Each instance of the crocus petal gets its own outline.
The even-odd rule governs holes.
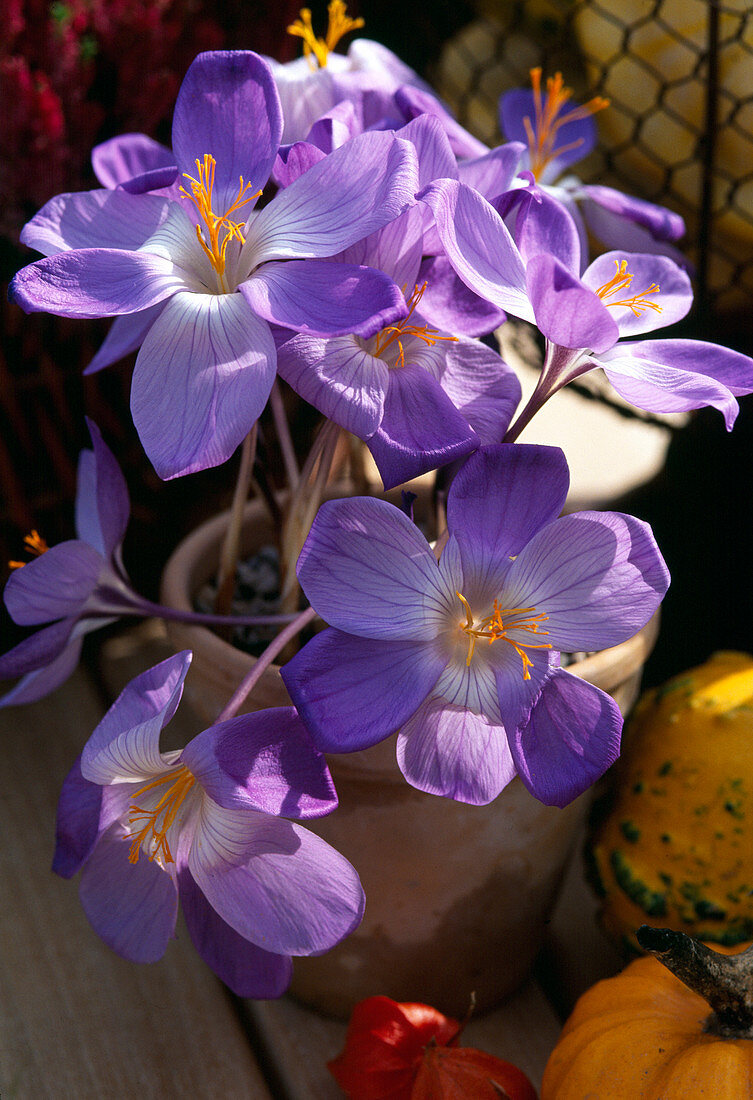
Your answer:
[[[269,66],[261,57],[249,51],[217,51],[200,54],[189,67],[178,94],[173,121],[172,146],[180,172],[195,176],[197,160],[202,161],[205,154],[213,155],[216,162],[213,202],[215,211],[225,212],[238,198],[240,178],[252,193],[263,188],[269,178],[282,134],[282,115],[279,98]]]
[[[66,251],[89,248],[112,248],[136,251],[156,230],[167,216],[168,204],[165,199],[153,196],[136,197],[108,190],[95,190],[87,192],[61,194],[48,201],[24,227],[21,233],[21,242],[49,257]]]
[[[301,141],[281,148],[276,159],[273,172],[273,179],[279,188],[286,188],[298,178],[326,157],[326,153],[317,146],[309,142]]]
[[[137,359],[132,381],[131,408],[135,425],[145,449],[159,476],[166,479],[218,465],[229,458],[253,425],[263,409],[274,381],[276,356],[269,325],[254,315],[240,294],[211,295],[181,293],[167,304],[149,331]]]
[[[269,322],[312,335],[331,336],[355,334],[368,338],[406,314],[405,299],[390,277],[369,267],[323,261],[307,260],[265,263],[238,289],[254,312]]]
[[[280,376],[302,397],[326,416],[362,440],[373,434],[381,420],[390,371],[384,361],[363,350],[357,338],[351,336],[324,338],[301,335],[291,336],[287,330],[277,344],[277,365]]]
[[[175,165],[175,158],[170,149],[142,133],[125,133],[112,138],[94,147],[91,156],[93,171],[103,187],[113,189],[133,178],[149,171]]]
[[[424,225],[426,212],[421,206],[414,206],[380,229],[345,249],[337,257],[338,261],[372,267],[384,272],[399,286],[405,288],[405,295],[409,296],[414,287],[421,282],[418,277],[424,243]]]
[[[592,785],[619,756],[622,717],[615,701],[599,689],[563,670],[557,670],[546,684],[526,723],[510,737],[510,747],[521,779],[533,796],[548,805],[564,806]]]
[[[417,184],[417,158],[414,146],[387,133],[370,132],[360,135],[325,158],[275,196],[271,202],[256,214],[250,225],[242,256],[251,256],[257,265],[266,260],[291,259],[332,256],[385,225],[413,203]]]
[[[651,253],[669,256],[676,263],[692,272],[693,268],[684,254],[669,240],[654,237],[648,228],[591,200],[589,194],[590,186],[581,185],[574,189],[584,224],[588,226],[588,231],[599,241],[609,249],[619,249],[632,253]]]
[[[267,57],[281,100],[284,125],[281,140],[288,144],[305,138],[314,123],[344,97],[335,93],[333,88],[334,76],[333,70],[341,63],[348,64],[341,55],[332,54],[326,68],[314,70],[309,66],[308,59],[302,56],[285,65]]]
[[[496,647],[481,651],[468,663],[466,650],[461,647],[461,653],[454,652],[434,686],[434,693],[448,703],[460,708],[467,708],[477,713],[482,713],[489,719],[498,723],[503,721],[499,706],[498,687],[495,666],[501,658],[512,663],[512,657],[507,647]],[[458,601],[457,623],[462,622],[463,609]]]
[[[93,547],[105,558],[110,558],[123,539],[129,521],[130,507],[127,485],[115,457],[104,442],[96,423],[86,418],[94,449],[82,451],[79,458],[77,477],[76,508],[76,530],[79,537]]]
[[[716,344],[699,341],[677,339],[673,340],[655,340],[621,343],[599,359],[609,379],[619,393],[638,407],[649,411],[667,413],[698,408],[708,405],[723,412],[727,429],[732,429],[739,408],[733,395],[739,396],[753,391],[753,361],[747,356]]]
[[[84,375],[92,374],[118,361],[139,348],[151,326],[163,308],[164,304],[160,303],[134,314],[121,315],[115,318],[102,344],[93,358],[84,370]]]
[[[184,287],[184,277],[169,259],[151,254],[108,248],[86,248],[57,254],[29,265],[17,273],[9,287],[9,298],[27,312],[45,311],[61,316],[92,318],[137,312],[164,300]]]
[[[461,161],[457,167],[458,179],[491,200],[509,190],[516,176],[525,147],[524,143],[511,141],[473,158]]]
[[[215,911],[244,938],[268,951],[281,954],[306,955],[322,953],[347,935],[360,921],[365,903],[359,879],[351,864],[319,837],[294,823],[265,815],[221,809],[205,802],[191,849],[188,869]],[[244,835],[254,834],[254,852],[246,863],[237,866],[227,861],[227,854],[241,845]]]
[[[431,326],[445,332],[471,337],[484,336],[492,332],[507,319],[505,312],[473,292],[459,277],[446,257],[442,255],[426,257],[422,263],[417,282],[427,284],[421,300],[421,313]]]
[[[407,120],[415,119],[423,115],[433,116],[439,120],[449,140],[452,151],[460,158],[476,157],[488,152],[488,148],[458,123],[430,89],[417,87],[406,84],[395,91],[395,100]]]
[[[563,507],[569,486],[569,472],[564,455],[559,449],[519,444],[504,444],[494,447],[484,447],[469,458],[454,479],[448,497],[447,507],[448,527],[455,535],[460,546],[467,581],[482,590],[497,577],[500,564],[517,555],[539,528],[556,518]]]
[[[493,203],[495,207],[511,229],[517,246],[525,262],[543,253],[556,257],[571,274],[577,275],[581,268],[581,245],[578,227],[563,204],[545,192],[538,189],[517,188],[508,192]]]
[[[397,741],[397,757],[400,768],[408,782],[419,790],[476,805],[484,805],[492,801],[516,774],[504,728],[465,708],[452,706],[437,698],[430,698],[418,710],[399,733]]]
[[[498,443],[503,437],[520,399],[520,384],[515,374],[494,351],[479,342],[462,339],[446,347],[441,382],[442,388],[484,444]]]
[[[191,652],[182,651],[136,677],[126,686],[95,729],[82,752],[81,769],[83,777],[94,783],[134,782],[165,771],[168,767],[159,750],[160,732],[173,715],[181,698],[184,680],[191,662]]]
[[[280,997],[285,991],[293,974],[290,957],[265,951],[238,934],[216,913],[194,881],[189,871],[185,868],[178,876],[180,900],[188,931],[197,952],[220,979],[238,996],[259,999]]]
[[[541,529],[520,552],[508,573],[505,595],[510,607],[533,607],[549,616],[544,625],[548,641],[559,651],[596,650],[615,645],[634,635],[653,615],[668,587],[669,575],[649,525],[631,516],[616,513],[582,512],[565,516]]]
[[[431,115],[425,114],[416,117],[398,131],[400,138],[409,141],[415,146],[418,156],[418,187],[423,188],[433,180],[439,178],[455,178],[457,174],[457,163],[448,139],[439,120]]]
[[[423,80],[391,50],[379,42],[360,36],[352,41],[347,52],[347,60],[354,69],[374,73],[380,77],[382,84],[414,87],[430,91],[429,85]]]
[[[376,432],[366,441],[383,481],[386,490],[431,470],[438,468],[466,455],[480,444],[480,440],[439,383],[419,364],[412,363],[390,371],[381,422]]]
[[[330,629],[317,634],[282,670],[283,680],[317,747],[324,752],[352,752],[376,744],[404,724],[433,688],[445,664],[445,657],[424,643],[400,643],[358,638]]]
[[[70,878],[76,874],[94,847],[100,835],[122,816],[127,810],[131,793],[124,785],[104,788],[98,784],[89,782],[81,774],[79,757],[63,783],[57,810],[56,827],[56,841],[52,870],[63,878]]]
[[[579,195],[583,211],[589,224],[599,225],[597,211],[606,211],[619,217],[623,225],[627,221],[642,227],[657,241],[676,241],[685,234],[685,223],[680,215],[662,206],[606,186],[590,184],[581,186]],[[627,248],[633,252],[632,246],[614,240],[615,247]],[[611,242],[600,236],[607,243]]]
[[[442,629],[450,595],[443,586],[436,560],[423,535],[403,512],[388,502],[372,498],[347,498],[325,502],[320,508],[298,560],[297,575],[310,603],[329,624],[341,630],[364,637],[397,640],[430,640]]]
[[[534,321],[534,316],[526,291],[525,269],[519,252],[508,230],[494,208],[478,192],[455,180],[443,180],[432,183],[417,196],[427,204],[434,214],[438,234],[448,258],[457,273],[470,289],[497,307],[525,320]]]
[[[180,186],[177,182],[178,176],[178,168],[176,164],[171,164],[144,172],[124,182],[120,186],[126,193],[141,195],[151,192],[160,193],[163,197],[178,201],[180,196]]]
[[[249,807],[271,814],[300,819],[318,817],[333,811],[338,803],[332,780],[323,757],[313,746],[310,737],[293,707],[279,707],[239,716],[210,727],[191,741],[181,753],[181,762],[187,766],[213,801],[225,808]]]
[[[80,623],[76,634],[76,619],[72,618],[60,621],[37,632],[0,657],[0,678],[23,677],[14,687],[0,698],[0,707],[22,704],[37,701],[54,691],[72,674],[78,663],[85,630]]]
[[[135,962],[154,962],[161,958],[174,931],[178,902],[177,887],[172,877],[156,862],[142,857],[133,865],[129,860],[129,844],[120,825],[114,824],[101,838],[83,868],[80,883],[80,898],[85,914],[96,932],[105,943],[120,955]]]
[[[78,617],[74,615],[45,627],[26,638],[0,656],[0,679],[8,679],[22,676],[52,661],[65,649]]]
[[[618,325],[598,295],[588,288],[558,260],[550,254],[539,254],[530,260],[527,267],[526,283],[535,315],[535,321],[543,335],[552,343],[568,349],[589,348],[598,353],[612,347],[620,336]]]
[[[666,256],[626,253],[618,250],[600,255],[587,269],[582,276],[583,284],[598,292],[611,281],[622,264],[626,264],[627,271],[633,278],[628,286],[603,295],[603,302],[609,309],[623,337],[637,335],[670,325],[682,319],[691,307],[693,298],[690,280],[686,272]],[[597,352],[607,349],[589,345]]]
[[[308,140],[324,152],[328,154],[363,132],[363,121],[360,104],[349,100],[343,100],[320,117],[312,126],[308,134]]]
[[[542,181],[554,180],[570,165],[580,160],[594,148],[597,138],[597,127],[592,115],[588,114],[560,124],[554,146],[554,157],[547,165],[542,175]],[[529,140],[525,120],[536,130],[536,119],[537,115],[534,94],[530,89],[519,88],[510,90],[500,98],[499,107],[501,128],[507,139],[521,141],[528,146]],[[556,112],[555,119],[571,112],[576,105],[568,101]]]
[[[12,572],[7,582],[4,595],[6,606],[14,621],[22,625],[34,625],[78,614],[94,588],[104,565],[102,557],[93,547],[80,540],[68,540],[49,549],[45,553]]]

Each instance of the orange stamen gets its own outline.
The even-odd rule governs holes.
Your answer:
[[[127,835],[131,840],[129,860],[132,864],[137,863],[142,845],[147,839],[152,847],[148,858],[152,862],[160,853],[166,862],[174,862],[167,838],[167,834],[174,821],[180,807],[195,781],[194,775],[183,765],[176,770],[171,770],[139,789],[134,795],[134,799],[138,799],[147,792],[166,783],[171,784],[152,810],[143,810],[134,803],[129,810],[129,823],[133,829],[140,822],[140,829]]]
[[[203,161],[195,160],[198,179],[184,173],[191,189],[191,194],[181,186],[179,191],[194,203],[204,226],[196,224],[196,233],[198,241],[221,281],[224,291],[228,289],[224,280],[227,246],[233,238],[244,244],[243,223],[231,220],[230,215],[260,195],[261,191],[249,195],[251,185],[240,177],[238,195],[230,207],[221,215],[215,214],[212,208],[212,199],[216,162],[212,154],[204,154]]]
[[[25,536],[24,541],[27,552],[38,557],[45,553],[49,548],[45,540],[39,534],[36,529],[32,529],[31,533]],[[7,563],[11,569],[22,568],[27,562],[12,560]]]
[[[504,640],[513,647],[523,663],[523,679],[528,681],[533,662],[525,651],[527,649],[552,649],[551,643],[525,643],[516,641],[506,635],[509,630],[524,630],[536,634],[548,635],[548,631],[538,629],[540,624],[549,618],[545,613],[529,614],[536,611],[534,607],[508,609],[500,607],[498,600],[494,600],[493,613],[476,624],[468,602],[460,592],[455,591],[466,612],[466,622],[459,625],[469,638],[469,646],[466,665],[470,666],[477,638],[487,638],[490,645],[495,641]],[[516,618],[516,616],[527,616],[524,618]]]
[[[556,145],[558,131],[564,125],[587,117],[607,107],[609,100],[599,96],[593,97],[587,104],[577,105],[568,111],[560,113],[572,96],[572,90],[564,85],[562,74],[558,72],[546,80],[546,97],[542,99],[541,88],[541,67],[530,69],[530,74],[534,97],[534,107],[535,117],[533,121],[527,115],[523,120],[529,146],[530,167],[535,178],[539,179],[544,170],[553,159],[582,145],[582,138],[561,146]]]
[[[374,357],[382,357],[383,353],[391,344],[396,343],[399,350],[396,366],[401,367],[405,366],[405,355],[402,340],[405,335],[412,335],[417,337],[430,347],[441,341],[449,341],[456,342],[458,338],[453,336],[439,334],[437,330],[424,326],[411,325],[410,320],[428,284],[424,282],[420,287],[416,285],[413,292],[405,301],[409,308],[408,314],[394,325],[387,326],[378,333],[374,347]]]
[[[332,0],[328,6],[328,28],[325,38],[318,37],[314,34],[310,8],[300,8],[300,18],[287,27],[287,33],[299,37],[303,40],[303,52],[313,70],[326,67],[329,53],[332,52],[342,37],[350,31],[364,26],[364,20],[360,18],[353,19],[346,15],[347,5],[341,0]]]
[[[659,313],[663,311],[663,307],[657,303],[647,299],[644,295],[660,293],[660,288],[657,283],[652,283],[643,293],[629,298],[604,303],[609,307],[622,307],[629,308],[637,318],[649,308]],[[601,286],[596,292],[598,296],[604,300],[623,289],[629,289],[633,279],[633,275],[627,271],[627,260],[614,260],[617,270],[611,280]]]

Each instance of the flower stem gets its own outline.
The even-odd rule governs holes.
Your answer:
[[[643,924],[636,932],[640,946],[651,953],[691,990],[706,1000],[713,1012],[705,1026],[707,1032],[729,1038],[753,1038],[753,946],[735,955],[729,956],[720,954],[682,932],[666,928],[654,928]]]
[[[294,445],[291,437],[283,400],[278,381],[274,381],[270,395],[270,405],[274,420],[290,490],[294,492],[297,487],[300,477]]]
[[[228,616],[232,604],[244,509],[248,496],[255,457],[258,427],[255,423],[243,441],[238,475],[232,501],[228,525],[222,544],[218,571],[217,594],[215,600],[215,610],[218,615]]]
[[[295,636],[316,617],[316,611],[310,607],[298,614],[292,622],[280,632],[256,661],[249,672],[244,678],[229,701],[220,713],[214,722],[218,723],[233,717],[237,712],[267,668],[282,651],[291,639]]]
[[[139,602],[128,607],[119,612],[122,616],[153,617],[171,621],[200,625],[233,627],[238,626],[271,626],[287,624],[295,619],[297,613],[244,616],[226,615],[188,611],[157,604],[139,597]]]
[[[341,428],[332,421],[326,420],[316,438],[307,459],[297,488],[291,497],[289,513],[282,534],[281,559],[281,610],[287,612],[295,610],[298,604],[298,585],[295,570],[295,564],[310,528],[324,492],[330,473]]]

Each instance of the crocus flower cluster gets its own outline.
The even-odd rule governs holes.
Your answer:
[[[461,127],[422,81],[379,44],[356,40],[345,56],[332,52],[342,35],[360,25],[334,0],[325,37],[315,35],[307,9],[289,30],[304,42],[304,58],[283,66],[248,51],[202,53],[191,64],[176,100],[171,149],[137,133],[112,139],[93,150],[99,189],[54,196],[24,228],[22,240],[43,255],[15,275],[10,297],[24,309],[82,318],[113,316],[114,326],[88,370],[99,370],[139,348],[131,383],[134,426],[158,474],[167,480],[222,463],[241,447],[243,481],[253,468],[259,416],[268,405],[292,490],[280,530],[286,624],[214,723],[178,752],[160,752],[159,735],[177,708],[191,655],[183,652],[133,679],[99,724],[70,772],[60,800],[55,870],[67,877],[81,871],[81,900],[92,926],[113,949],[138,962],[159,958],[172,935],[179,900],[196,948],[225,982],[241,995],[277,996],[289,981],[291,956],[322,953],[352,931],[364,909],[356,870],[297,822],[334,811],[338,800],[322,754],[363,750],[396,733],[397,761],[407,781],[421,791],[475,805],[491,802],[516,777],[543,803],[563,806],[587,789],[618,756],[623,718],[612,698],[568,670],[568,654],[611,647],[633,636],[655,614],[670,580],[648,525],[618,512],[561,514],[570,482],[565,454],[554,448],[518,444],[518,433],[554,391],[599,366],[626,400],[656,413],[716,406],[731,429],[739,395],[753,391],[753,361],[702,340],[643,338],[685,316],[692,302],[691,279],[673,244],[683,227],[672,213],[617,192],[560,177],[595,141],[594,103],[574,107],[560,77],[511,94],[500,105],[507,142],[490,150]],[[173,614],[134,593],[120,560],[129,507],[125,481],[96,426],[90,425],[93,447],[80,458],[76,539],[45,551],[38,536],[29,541],[38,558],[11,572],[4,599],[16,622],[42,628],[0,658],[0,676],[21,678],[1,704],[27,702],[55,689],[76,665],[83,634],[122,615]],[[428,539],[409,514],[373,494],[328,500],[313,518],[332,469],[340,433],[349,433],[351,453],[368,448],[386,488],[441,468],[446,520]],[[539,385],[521,412],[519,383],[489,337],[509,314],[537,327],[546,349]],[[237,715],[262,672],[317,615],[325,622],[281,669],[294,706]],[[302,470],[288,427],[278,377],[322,415],[322,427]],[[583,218],[600,232],[612,251],[589,256]],[[225,547],[231,557],[245,497],[237,492]],[[300,613],[295,576],[310,607]]]

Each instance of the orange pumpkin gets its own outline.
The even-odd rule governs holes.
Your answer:
[[[641,946],[659,956],[636,959],[618,976],[597,983],[579,999],[546,1066],[540,1100],[697,1100],[745,1100],[753,1096],[753,948],[712,950],[679,931],[642,927],[638,936]]]

